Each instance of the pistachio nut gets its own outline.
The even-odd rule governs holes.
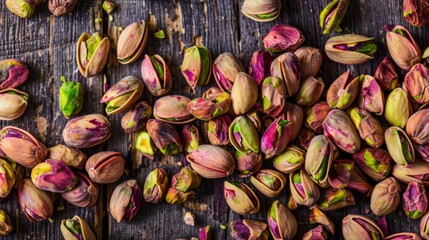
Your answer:
[[[110,123],[106,117],[100,114],[89,114],[74,118],[68,121],[63,131],[62,135],[63,139],[67,146],[81,149],[82,148],[89,148],[100,144],[108,140],[111,136]]]
[[[13,120],[18,118],[25,112],[26,108],[27,108],[29,95],[26,93],[12,88],[8,88],[6,89],[0,90],[0,120]]]
[[[360,149],[361,143],[359,136],[354,127],[352,122],[349,117],[344,111],[337,109],[331,110],[322,124],[324,131],[325,135],[329,137],[336,145],[340,149],[348,153],[355,153]]]
[[[350,70],[348,70],[337,78],[331,85],[328,89],[326,98],[328,103],[331,108],[336,108],[344,110],[350,106],[354,101],[358,95],[359,87],[359,77],[354,78],[350,72]]]
[[[347,11],[349,4],[350,0],[333,0],[321,11],[320,16],[320,26],[322,29],[323,34],[328,34],[338,29],[340,24],[344,17]]]
[[[299,29],[293,26],[285,24],[277,24],[271,28],[271,29],[263,39],[264,48],[269,51],[274,53],[275,52],[293,51],[299,48],[305,41],[305,37]]]
[[[329,188],[327,189],[321,193],[320,197],[317,203],[317,207],[321,209],[323,211],[331,211],[355,205],[355,199],[352,192],[347,189],[341,189]]]
[[[304,128],[301,128],[294,143],[294,144],[303,149],[307,150],[312,138],[317,135],[313,132],[313,131],[307,128],[303,127]],[[322,129],[323,131],[323,128]]]
[[[42,3],[43,3],[43,0],[30,0],[26,1],[22,0],[6,0],[5,3],[6,7],[13,13],[18,16],[22,18],[30,18],[34,13],[36,7]]]
[[[49,0],[48,3],[48,7],[52,14],[56,15],[54,16],[59,16],[68,14],[74,9],[78,2],[78,0]]]
[[[202,144],[202,141],[199,132],[198,128],[194,125],[190,124],[183,125],[181,137],[182,135],[182,141],[184,144],[184,150],[189,153],[198,148],[198,146]]]
[[[371,219],[362,215],[349,214],[343,218],[342,223],[342,233],[345,240],[364,239],[384,239],[384,234],[380,227]]]
[[[172,204],[181,204],[187,201],[195,196],[195,191],[190,191],[184,192],[177,190],[173,188],[169,188],[167,192],[166,197],[165,199],[167,203]]]
[[[417,1],[413,0],[404,0],[403,3],[403,16],[406,21],[412,25],[416,27],[420,27],[425,25],[429,23],[428,10],[428,2],[425,0],[421,0]]]
[[[187,166],[181,169],[179,173],[175,174],[172,178],[171,184],[171,188],[173,188],[182,192],[187,192],[191,190],[197,189],[200,185],[201,183],[201,178],[199,174],[191,168],[191,167]],[[167,181],[167,185],[168,187],[168,183]]]
[[[403,232],[401,233],[396,233],[388,236],[383,239],[387,240],[421,240],[421,239],[417,234],[408,232]]]
[[[154,155],[157,149],[156,149],[149,133],[144,131],[138,133],[135,143],[135,149],[142,153],[145,157],[147,157],[151,159],[154,159]]]
[[[241,12],[247,17],[255,21],[262,22],[266,22],[271,21],[275,19],[280,15],[281,9],[281,1],[279,0],[271,0],[267,1],[259,0],[245,0],[242,5],[241,8]]]
[[[352,173],[354,166],[354,162],[353,160],[343,159],[337,159],[332,162],[332,163],[328,176],[328,180],[329,184],[331,187],[339,189],[347,187],[350,181]]]
[[[95,154],[90,157],[86,163],[85,168],[91,180],[97,183],[102,184],[114,183],[123,175],[125,167],[125,160],[120,152],[107,151],[103,151]]]
[[[0,200],[6,198],[9,194],[13,187],[16,181],[15,172],[15,171],[11,165],[5,160],[1,158],[0,159]],[[1,227],[1,222],[0,225]]]
[[[29,70],[25,64],[21,61],[17,59],[6,59],[0,61],[0,90],[17,87],[23,84],[28,80],[29,76]],[[266,70],[269,71],[269,65]]]
[[[117,58],[120,64],[128,64],[132,63],[138,59],[142,53],[146,45],[148,39],[149,31],[147,24],[144,20],[132,23],[125,28],[120,35],[118,40],[117,47]]]
[[[191,226],[195,226],[195,216],[194,214],[190,212],[186,212],[183,217],[183,219],[186,225]]]
[[[305,169],[306,171],[314,182],[323,187],[328,187],[328,175],[333,161],[337,156],[337,149],[333,143],[329,139],[329,138],[323,135],[316,135],[311,141],[307,150],[307,153],[305,157]]]
[[[58,193],[62,193],[70,190],[74,188],[78,180],[75,176],[72,170],[63,162],[59,160],[47,159],[43,162],[38,164],[32,169],[31,174],[31,179],[34,185],[40,189],[51,192]]]
[[[236,115],[241,115],[247,113],[255,104],[257,100],[258,96],[258,87],[256,81],[252,79],[253,78],[243,72],[237,74],[231,90],[231,97],[233,110]]]
[[[408,120],[406,124],[406,131],[409,136],[415,143],[423,145],[429,144],[429,127],[427,123],[428,122],[429,110],[428,108],[426,108],[418,111],[412,115],[411,116]]]
[[[366,110],[355,107],[350,112],[350,117],[355,127],[358,131],[360,136],[369,146],[374,147],[380,147],[384,141],[383,130],[379,121],[374,117]]]
[[[352,170],[349,182],[347,186],[348,189],[354,190],[361,193],[366,193],[369,195],[370,195],[372,191],[372,187],[369,183],[364,174],[359,169],[359,167],[353,167]]]
[[[403,89],[407,92],[408,96],[418,103],[423,104],[429,102],[429,90],[427,91],[425,90],[429,89],[429,69],[422,64],[418,63],[411,68],[405,76],[404,79]]]
[[[250,181],[256,189],[257,189],[264,195],[271,198],[277,197],[283,189],[286,184],[286,178],[282,173],[275,170],[269,169],[262,169],[250,176]]]
[[[401,188],[397,180],[393,177],[389,177],[380,182],[375,186],[371,196],[370,208],[373,213],[378,216],[384,216],[394,212],[399,205],[400,201],[400,196]]]
[[[156,101],[154,105],[153,112],[154,117],[162,121],[174,124],[182,124],[191,122],[195,120],[195,119],[187,109],[188,104],[191,100],[185,96],[175,95],[167,95],[169,96],[164,96],[160,98]]]
[[[253,239],[268,240],[269,238],[269,232],[267,224],[263,222],[252,220],[244,219],[241,219],[230,222],[229,225],[231,229],[231,236],[233,239],[240,240],[249,240]]]
[[[212,119],[222,115],[228,112],[232,105],[232,100],[230,94],[226,92],[222,92],[216,88],[212,88],[212,89],[207,90],[211,92],[205,96],[207,97],[196,98],[189,102],[187,106],[188,112],[198,119],[205,121],[208,121]]]
[[[287,205],[288,209],[293,210],[297,210],[301,205],[297,203],[295,199],[294,199],[292,195],[289,195]]]
[[[236,167],[236,168],[239,173],[239,177],[247,177],[254,173],[260,171],[258,170],[262,167],[263,161],[263,159],[262,154],[256,152],[244,153],[239,151],[235,151]]]
[[[166,170],[162,168],[156,168],[150,172],[147,176],[144,184],[143,193],[144,200],[147,202],[156,204],[157,203],[161,202],[165,197],[168,189],[168,174]]]
[[[136,216],[142,204],[142,200],[143,196],[141,188],[137,181],[133,179],[121,183],[116,187],[111,196],[109,206],[109,210],[113,218],[119,223],[123,219],[130,221]]]
[[[147,130],[156,147],[165,155],[174,155],[178,154],[183,151],[183,146],[180,139],[179,135],[174,126],[166,122],[160,120],[154,119],[149,119],[146,125]]]
[[[61,196],[63,199],[72,204],[79,207],[90,207],[94,206],[97,202],[98,197],[99,193],[99,186],[91,181],[89,177],[85,174],[80,172],[74,172],[77,179],[77,182],[75,186],[72,190],[62,193]]]
[[[207,124],[207,134],[209,141],[212,145],[223,146],[229,145],[230,141],[227,133],[228,129],[231,124],[231,120],[227,115],[223,115],[210,120]]]
[[[368,37],[356,34],[346,34],[342,35],[336,36],[330,38],[326,43],[325,47],[325,51],[329,59],[338,63],[350,65],[361,64],[373,59],[374,55],[377,50],[377,46],[374,42],[372,37]]]
[[[287,239],[292,239],[296,236],[297,232],[297,228],[298,224],[294,216],[286,206],[282,203],[277,200],[275,200],[271,205],[269,209],[267,218],[268,222],[268,226],[272,237],[276,240]]]
[[[26,216],[31,222],[36,221],[42,221],[47,220],[52,221],[51,217],[53,213],[54,207],[53,199],[51,195],[35,186],[30,179],[23,179],[18,186],[18,201],[20,206],[22,210]]]
[[[98,32],[91,35],[85,32],[80,36],[77,42],[76,49],[76,57],[78,68],[80,72],[84,77],[88,78],[96,75],[100,73],[103,69],[107,62],[110,49],[110,42],[107,36],[103,38]]]
[[[273,164],[274,168],[284,173],[290,173],[295,171],[301,168],[301,167],[304,163],[305,157],[305,151],[302,149],[292,144],[285,149],[285,151],[278,155],[273,159]]]
[[[66,81],[65,77],[62,75],[61,80],[63,83],[60,88],[59,93],[59,101],[60,109],[63,114],[66,118],[76,115],[82,110],[83,104],[83,96],[84,90],[82,85],[78,82]]]
[[[60,228],[62,235],[63,236],[65,240],[96,240],[96,237],[92,230],[86,221],[82,218],[76,215],[71,219],[63,219],[61,222]]]
[[[221,178],[226,177],[232,174],[235,168],[235,160],[233,156],[227,151],[220,147],[211,145],[200,145],[197,149],[193,151],[186,156],[187,161],[191,164],[191,166],[197,173],[203,177],[208,178]]]
[[[319,71],[321,67],[323,59],[322,51],[320,49],[312,47],[306,46],[305,46],[298,48],[294,53],[297,57],[299,60],[301,74],[301,78],[305,79],[306,78],[310,76],[315,77]]]
[[[382,149],[376,148],[362,148],[357,152],[352,155],[355,162],[362,171],[371,178],[376,181],[380,181],[386,178],[390,172],[391,168],[391,157],[387,151]]]
[[[422,217],[427,211],[428,205],[428,201],[426,191],[424,185],[420,183],[414,182],[410,182],[406,190],[402,196],[402,208],[406,215],[411,218],[413,219],[417,219]]]
[[[3,209],[0,209],[0,236],[5,236],[9,234],[13,231],[13,228],[10,217],[9,216]]]
[[[323,121],[327,116],[331,109],[329,105],[326,101],[321,101],[306,109],[305,114],[305,126],[309,128],[315,132],[319,134],[322,133],[323,129],[322,125]]]
[[[290,123],[289,127],[291,128],[291,132],[290,141],[294,141],[297,137],[304,121],[304,112],[301,106],[298,105],[293,103],[286,103],[284,109],[282,116],[285,119]]]
[[[157,55],[150,56],[146,54],[142,62],[141,67],[141,73],[143,82],[146,87],[152,95],[157,96],[162,96],[166,94],[171,90],[172,86],[172,79],[169,67],[165,61],[161,56]]]
[[[391,56],[394,61],[400,68],[404,70],[408,70],[417,63],[421,62],[422,58],[422,54],[420,49],[418,45],[414,40],[412,36],[406,28],[400,25],[391,25],[385,26],[386,34],[386,40],[388,49]]]
[[[384,93],[382,89],[379,85],[377,81],[372,76],[366,75],[361,77],[363,78],[361,90],[358,100],[359,109],[360,108],[377,115],[382,115],[383,111],[384,111],[385,101]]]
[[[292,128],[295,124],[292,123],[285,119],[283,115],[271,123],[266,130],[262,136],[261,141],[261,151],[265,154],[265,158],[268,159],[272,158],[278,155],[284,151],[291,140],[292,132]]]
[[[300,105],[306,107],[310,106],[317,102],[320,98],[322,95],[325,85],[323,79],[319,77],[315,78],[311,76],[309,76],[302,81],[299,89],[295,96],[295,102]]]
[[[316,203],[320,196],[320,192],[318,186],[312,181],[310,177],[304,169],[298,170],[300,171],[293,172],[289,174],[289,183],[291,194],[295,202],[299,204],[299,205],[312,206]]]
[[[390,155],[394,161],[398,164],[405,166],[410,163],[414,162],[415,156],[413,145],[411,141],[403,130],[398,127],[393,126],[388,128],[385,132],[386,145]]]
[[[231,53],[226,52],[221,54],[214,60],[213,65],[213,74],[215,79],[218,86],[222,91],[231,92],[232,87],[238,73],[241,72],[245,72],[244,68],[242,64],[238,59],[238,58]]]
[[[151,117],[152,113],[152,106],[150,105],[145,101],[141,101],[137,103],[132,107],[132,108],[125,113],[121,120],[121,125],[125,132],[126,133],[130,133],[139,130],[143,129],[145,127],[148,120]]]
[[[102,7],[104,11],[108,14],[110,14],[115,10],[116,6],[116,4],[108,0],[104,0],[102,3]]]
[[[297,93],[299,89],[301,76],[300,69],[299,58],[294,54],[288,52],[281,55],[274,59],[272,63],[270,68],[271,76],[280,78],[284,81],[286,90],[285,97],[291,97]]]
[[[327,240],[328,238],[328,236],[326,232],[322,226],[323,225],[318,225],[318,226],[312,229],[311,229],[304,234],[302,240]]]
[[[374,77],[378,82],[380,86],[383,90],[391,90],[395,89],[398,85],[398,74],[393,64],[390,59],[391,58],[385,57],[379,64],[374,74]]]
[[[408,94],[404,90],[400,88],[396,88],[391,92],[386,100],[385,111],[384,115],[386,120],[392,125],[402,128],[404,128],[409,118],[413,112],[411,104],[408,98]]]
[[[251,188],[244,183],[238,182],[234,182],[224,181],[224,196],[227,203],[231,210],[237,213],[242,215],[253,214],[259,212],[260,207],[260,203],[258,198]]]
[[[259,87],[264,80],[264,79],[270,76],[270,68],[272,61],[272,56],[270,52],[263,50],[259,50],[255,52],[254,52],[251,59],[249,64],[248,73],[256,82]]]
[[[17,163],[27,168],[31,168],[44,160],[47,154],[47,148],[32,135],[28,132],[22,129],[16,127],[10,126],[5,126],[0,132],[0,149],[11,159]]]
[[[428,240],[429,238],[429,212],[427,212],[422,218],[420,222],[419,231],[420,229],[420,234],[423,239]]]
[[[191,86],[194,90],[197,85],[200,86],[205,85],[209,82],[212,68],[212,59],[210,51],[206,47],[202,46],[193,46],[186,49],[184,55],[183,61],[181,67],[181,71],[183,76],[187,82],[189,86]]]
[[[255,152],[259,152],[260,148],[259,137],[255,127],[247,116],[243,115],[238,117],[233,121],[229,127],[228,131],[228,135],[231,143],[237,151],[240,151],[246,153]]]
[[[273,117],[277,117],[283,110],[285,105],[286,93],[285,84],[283,80],[277,77],[267,77],[262,83],[261,97],[262,101],[263,113],[269,116]]]
[[[212,240],[212,229],[210,225],[206,225],[208,226],[202,227],[199,229],[199,238],[197,239],[202,240]]]
[[[320,209],[315,206],[310,209],[309,220],[310,224],[320,224],[324,226],[328,231],[330,234],[334,235],[335,233],[335,226],[334,224],[329,217],[324,214]]]
[[[407,184],[411,182],[415,182],[423,184],[426,186],[429,186],[429,167],[427,163],[419,160],[416,160],[416,161],[406,166],[403,166],[399,164],[395,164],[392,169],[392,174],[395,178],[403,183]]]
[[[119,81],[105,92],[99,103],[106,103],[106,108],[105,110],[108,115],[115,114],[123,113],[132,107],[135,102],[139,100],[143,92],[144,86],[141,80],[133,76],[127,76]]]

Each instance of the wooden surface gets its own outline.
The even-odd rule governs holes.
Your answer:
[[[10,122],[0,121],[0,127],[11,125],[27,129],[49,147],[62,142],[61,133],[66,121],[59,111],[58,102],[58,91],[60,84],[60,76],[64,75],[67,79],[83,83],[85,87],[85,104],[81,114],[103,113],[103,105],[98,103],[102,95],[102,75],[87,80],[79,74],[74,55],[75,43],[82,32],[95,32],[94,19],[101,15],[104,21],[99,31],[106,34],[112,26],[124,26],[144,18],[149,21],[152,31],[163,29],[168,37],[162,40],[150,36],[145,52],[151,54],[157,53],[166,58],[170,66],[174,80],[172,93],[191,97],[198,96],[208,87],[198,88],[193,94],[181,75],[179,67],[183,56],[183,49],[199,42],[209,49],[214,57],[223,52],[231,52],[239,56],[246,68],[252,53],[262,47],[262,38],[275,23],[288,23],[301,29],[306,37],[305,45],[323,48],[328,36],[322,36],[318,22],[319,12],[329,0],[284,0],[281,16],[274,21],[266,23],[255,22],[243,16],[240,11],[241,1],[237,0],[116,0],[118,8],[113,14],[113,21],[108,21],[107,16],[101,12],[100,1],[81,0],[71,15],[56,18],[48,11],[46,3],[39,7],[31,19],[20,19],[8,11],[4,4],[0,4],[0,59],[18,58],[27,63],[31,71],[30,80],[18,89],[28,92],[31,96],[28,109],[20,119]],[[220,229],[220,225],[243,217],[229,210],[223,198],[223,180],[204,180],[197,192],[197,199],[182,206],[163,203],[156,205],[144,204],[135,220],[130,223],[124,222],[117,225],[105,209],[114,186],[104,186],[97,206],[86,209],[75,207],[63,201],[57,195],[56,206],[64,204],[65,211],[55,211],[53,223],[30,223],[19,208],[16,198],[16,190],[0,205],[11,214],[15,232],[4,239],[61,239],[59,228],[61,219],[70,218],[76,214],[86,219],[95,229],[100,239],[169,239],[198,237],[198,228],[209,224],[214,228],[213,239],[230,239],[229,232]],[[348,68],[355,74],[373,74],[378,63],[387,53],[383,26],[387,24],[401,24],[407,27],[423,50],[428,44],[427,28],[413,28],[402,19],[402,1],[370,0],[351,0],[350,7],[341,27],[347,31],[375,37],[379,49],[374,61],[358,66],[339,65],[326,60],[323,64],[320,74],[327,83],[331,82]],[[122,152],[126,156],[129,175],[121,179],[136,178],[142,186],[149,171],[158,166],[166,168],[171,176],[180,169],[177,163],[184,160],[184,156],[157,158],[153,160],[142,158],[133,148],[134,134],[125,134],[120,127],[120,116],[111,116],[113,135],[104,145],[84,151],[89,155],[102,150],[113,150]],[[369,198],[356,193],[357,206],[326,213],[335,223],[337,230],[334,239],[341,239],[341,219],[348,213],[360,213],[377,219],[369,210]],[[405,231],[418,232],[419,221],[410,221],[399,207],[395,213],[387,217],[389,233]],[[140,77],[141,57],[136,63],[124,66],[114,66],[104,71],[110,86],[129,74]],[[294,213],[299,223],[298,240],[311,226],[308,221],[308,210],[303,207]],[[265,221],[267,210],[272,201],[258,193],[261,201],[261,212],[245,217]],[[185,209],[197,214],[196,227],[186,226],[182,220],[182,214]],[[279,199],[285,203],[289,190],[283,191]],[[146,90],[143,98],[153,103],[152,98]],[[239,181],[249,182],[247,178]],[[229,180],[238,178],[234,175]]]

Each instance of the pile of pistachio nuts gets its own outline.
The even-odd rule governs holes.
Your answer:
[[[142,188],[134,178],[118,184],[110,197],[109,212],[117,222],[130,221],[137,215],[143,203],[156,204],[164,200],[170,204],[181,204],[196,196],[196,190],[204,179],[224,178],[236,173],[242,178],[249,178],[252,187],[243,181],[224,181],[224,199],[232,211],[244,216],[260,212],[260,202],[256,191],[269,198],[275,198],[287,187],[290,191],[288,202],[273,201],[267,213],[266,222],[244,219],[234,220],[228,224],[233,239],[296,239],[298,224],[292,212],[301,206],[310,207],[309,222],[318,225],[303,235],[304,240],[321,240],[336,235],[334,223],[323,213],[355,205],[355,194],[366,194],[370,199],[370,210],[381,219],[377,222],[365,216],[349,214],[342,221],[342,235],[345,240],[368,239],[429,239],[429,221],[428,202],[425,186],[429,186],[429,107],[429,70],[425,65],[429,50],[422,52],[407,29],[401,25],[385,26],[386,41],[390,56],[383,58],[373,75],[355,75],[349,70],[340,75],[328,87],[318,75],[323,59],[322,50],[304,45],[305,35],[293,25],[277,24],[263,38],[263,49],[255,51],[246,70],[238,58],[229,52],[222,53],[213,60],[209,49],[203,46],[193,46],[185,49],[181,70],[183,77],[192,89],[207,85],[213,76],[217,85],[208,89],[199,97],[193,99],[180,95],[171,95],[173,80],[165,60],[160,55],[145,55],[141,63],[141,76],[127,76],[106,90],[101,100],[107,115],[122,114],[121,125],[125,133],[136,133],[134,148],[152,160],[157,155],[186,154],[185,166],[170,179],[165,168],[156,168],[148,174]],[[83,105],[83,86],[62,77],[63,84],[58,92],[61,113],[69,120],[63,130],[62,137],[64,143],[48,148],[27,131],[13,126],[7,126],[0,130],[0,199],[6,198],[13,188],[17,188],[19,205],[30,221],[52,221],[54,206],[52,195],[57,193],[69,203],[81,207],[90,207],[97,203],[100,184],[115,184],[125,173],[125,160],[121,152],[103,151],[88,157],[80,150],[102,144],[111,137],[110,120],[103,114],[79,115]],[[147,43],[149,31],[145,20],[129,24],[115,40],[95,34],[83,33],[76,44],[76,59],[79,71],[86,78],[101,74],[112,51],[120,64],[128,64],[139,60]],[[15,88],[28,81],[30,73],[24,63],[15,59],[0,60],[0,120],[15,120],[25,112],[29,95]],[[373,38],[355,34],[343,34],[329,38],[325,46],[325,53],[330,60],[342,64],[361,64],[373,59],[377,48]],[[281,0],[243,0],[241,11],[244,15],[256,21],[270,21],[280,16]],[[349,6],[349,0],[333,0],[320,12],[320,24],[325,35],[337,30]],[[385,216],[394,212],[399,206],[410,219],[421,219],[420,233],[396,233],[388,236]],[[96,240],[92,229],[83,218],[77,216],[61,221],[61,231],[65,239]],[[404,0],[403,11],[405,19],[417,28],[429,22],[429,0]],[[6,0],[7,8],[21,17],[30,17],[40,1],[30,0],[20,5],[17,0]],[[78,1],[51,0],[48,7],[59,15],[69,13]],[[6,211],[0,210],[0,235],[6,235],[14,230]],[[212,238],[212,226],[200,227],[198,239],[205,240]],[[157,99],[153,106],[142,99],[144,88]],[[184,216],[185,223],[194,227],[196,217],[189,211]],[[105,1],[102,6],[109,14],[115,8],[113,3]],[[399,79],[397,68],[407,71],[403,79]],[[31,178],[25,177],[25,168],[31,169]]]

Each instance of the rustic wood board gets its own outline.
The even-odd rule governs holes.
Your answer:
[[[318,21],[319,12],[329,0],[284,0],[281,16],[277,20],[267,23],[257,23],[243,16],[240,11],[241,0],[163,0],[157,1],[115,0],[119,8],[113,14],[113,21],[108,21],[107,15],[100,11],[100,1],[81,1],[71,15],[57,18],[50,14],[45,3],[37,8],[35,15],[29,19],[20,19],[9,12],[4,5],[0,5],[0,59],[19,58],[27,63],[31,71],[31,77],[28,83],[18,88],[29,93],[31,97],[28,110],[21,118],[12,122],[0,121],[0,127],[11,125],[27,129],[49,147],[62,142],[61,133],[67,120],[60,114],[58,105],[59,76],[83,83],[85,87],[85,104],[82,114],[93,113],[103,113],[103,106],[97,102],[103,94],[101,75],[87,80],[78,73],[74,55],[75,43],[82,32],[86,31],[90,33],[95,32],[94,19],[101,16],[104,20],[99,31],[106,33],[113,26],[124,26],[142,19],[149,21],[152,31],[163,29],[168,37],[162,40],[150,36],[145,52],[151,54],[157,53],[166,58],[170,66],[174,80],[172,93],[185,95],[189,97],[199,96],[207,87],[199,88],[193,93],[180,74],[183,49],[199,42],[209,48],[214,57],[223,52],[231,52],[239,56],[246,67],[253,52],[262,47],[262,38],[275,23],[288,23],[301,29],[306,37],[305,45],[323,48],[328,36],[322,36]],[[97,207],[82,209],[62,202],[58,196],[56,203],[65,205],[65,211],[56,211],[53,223],[30,223],[19,208],[16,199],[16,190],[0,204],[11,215],[16,231],[3,239],[61,239],[59,228],[60,220],[77,214],[86,219],[95,229],[100,239],[169,239],[198,237],[198,228],[210,224],[214,229],[213,239],[230,239],[229,232],[220,229],[220,225],[243,217],[229,210],[223,198],[223,180],[204,180],[197,192],[197,199],[183,206],[175,206],[164,203],[157,205],[144,204],[138,216],[130,223],[123,222],[118,225],[107,213],[109,198],[114,186],[104,186]],[[408,28],[423,49],[428,43],[427,28],[413,28],[402,19],[402,1],[367,0],[351,0],[350,8],[342,24],[344,31],[374,36],[379,48],[374,61],[356,66],[344,66],[325,60],[320,75],[328,84],[349,68],[355,74],[373,74],[378,63],[387,53],[383,26],[389,24],[402,24]],[[120,116],[112,116],[111,120],[113,133],[112,138],[102,146],[84,151],[89,155],[102,150],[120,150],[126,157],[129,174],[121,179],[136,178],[142,186],[145,178],[154,167],[165,167],[171,176],[181,169],[177,163],[183,161],[184,156],[172,157],[158,157],[154,160],[145,159],[133,149],[134,134],[124,134],[120,126]],[[363,195],[355,194],[357,202],[354,207],[326,213],[335,223],[337,230],[334,239],[341,239],[340,227],[342,218],[349,213],[360,213],[377,219],[369,210],[369,199]],[[419,221],[409,220],[399,207],[395,213],[387,217],[389,233],[405,231],[418,232]],[[114,66],[104,71],[110,85],[129,75],[140,76],[141,57],[137,62],[129,65]],[[299,223],[298,240],[311,226],[308,221],[308,209],[300,208],[295,214]],[[260,213],[245,217],[266,221],[266,212],[272,200],[259,194],[262,205]],[[197,215],[197,227],[186,226],[182,220],[182,213],[186,208]],[[279,199],[285,203],[290,191],[283,191]],[[153,103],[153,99],[146,90],[143,98]],[[227,179],[237,180],[236,176]],[[248,183],[248,179],[239,179]]]

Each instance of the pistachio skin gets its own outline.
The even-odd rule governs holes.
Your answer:
[[[117,58],[120,64],[128,64],[132,63],[138,59],[142,53],[146,45],[148,39],[149,31],[146,21],[141,21],[132,23],[124,29],[119,37],[117,45]]]
[[[29,95],[27,93],[11,88],[0,90],[0,120],[5,120],[7,121],[16,119],[23,115],[27,108]]]
[[[343,159],[335,159],[332,164],[330,171],[328,175],[328,181],[330,186],[334,188],[341,189],[347,187],[350,181],[352,173],[354,166],[354,162],[353,160]]]
[[[358,166],[365,174],[371,178],[376,181],[380,181],[386,178],[390,172],[392,167],[391,163],[392,161],[391,157],[387,151],[383,149],[375,148],[362,148],[357,152],[352,155],[353,159]]]
[[[172,86],[172,79],[170,70],[166,62],[161,56],[157,55],[150,56],[146,54],[144,59],[141,65],[141,70],[142,80],[146,87],[152,95],[157,96],[162,96],[166,94],[171,90]]]
[[[290,211],[284,204],[277,200],[275,200],[270,207],[268,211],[268,217],[267,215],[268,223],[268,227],[270,231],[271,235],[275,240],[288,239],[292,239],[296,236],[297,230],[297,226],[298,224],[294,216]]]
[[[85,174],[80,172],[74,172],[77,179],[77,182],[75,186],[72,190],[62,193],[61,196],[63,199],[72,204],[79,207],[91,207],[95,205],[98,199],[99,191],[99,185],[92,182],[89,177]]]
[[[156,168],[150,172],[147,176],[144,184],[143,191],[143,196],[145,201],[150,203],[154,203],[155,204],[161,202],[165,197],[167,193],[168,185],[168,174],[166,170],[162,168]]]
[[[229,145],[230,144],[230,140],[227,133],[228,131],[229,126],[231,125],[231,121],[230,117],[226,115],[223,115],[216,118],[209,120],[209,121],[206,126],[207,126],[207,134],[209,141],[212,145],[221,146]]]
[[[323,34],[328,34],[332,32],[338,28],[346,13],[349,5],[350,0],[333,0],[321,11],[320,16],[320,27],[322,28]]]
[[[241,152],[239,151],[235,151],[236,167],[236,168],[239,173],[239,177],[247,177],[257,172],[261,169],[263,163],[263,159],[262,154],[254,152],[246,153]]]
[[[328,114],[331,110],[331,109],[327,102],[323,101],[321,101],[314,104],[314,105],[310,107],[305,110],[305,118],[304,123],[306,127],[310,129],[319,134],[322,133],[323,129],[322,124],[324,120]]]
[[[382,115],[385,107],[385,100],[384,93],[375,78],[366,74],[363,78],[361,90],[358,100],[358,104],[359,108],[360,108],[377,115]],[[362,79],[362,74],[361,77]]]
[[[59,16],[68,14],[74,9],[78,2],[78,0],[49,0],[48,3],[48,7],[52,14],[53,14],[58,17]]]
[[[265,154],[265,158],[268,159],[272,158],[278,155],[284,151],[292,138],[292,128],[296,124],[291,123],[282,116],[271,123],[268,127],[264,133],[261,138],[261,144],[260,150]]]
[[[280,15],[282,5],[280,0],[271,0],[267,1],[255,0],[245,0],[242,5],[241,8],[241,12],[247,17],[255,21],[260,22],[266,22],[274,20]]]
[[[301,46],[305,40],[305,38],[301,31],[297,28],[290,25],[284,24],[277,24],[271,28],[271,29],[263,39],[264,48],[268,51],[274,53],[276,52],[293,51]]]
[[[376,51],[377,47],[373,41],[374,38],[356,34],[345,34],[343,35],[335,36],[330,38],[326,43],[325,47],[325,51],[329,59],[342,64],[353,65],[357,64],[361,64],[373,59]]]
[[[401,188],[397,180],[393,177],[389,177],[380,182],[375,186],[371,196],[370,208],[373,213],[378,216],[384,216],[394,212],[399,205],[400,201],[400,194]]]
[[[428,15],[429,13],[427,0],[404,0],[403,3],[403,16],[406,21],[412,25],[416,27],[420,27],[425,25],[429,23],[429,19]]]
[[[153,142],[149,133],[145,131],[141,131],[143,132],[138,133],[136,139],[134,148],[139,151],[141,153],[146,157],[150,159],[154,159],[154,154],[155,154],[157,150]]]
[[[130,222],[137,214],[141,206],[143,196],[141,188],[137,181],[133,179],[124,182],[118,185],[113,192],[111,197],[109,205],[109,210],[113,218],[119,223],[124,219]]]
[[[229,111],[232,106],[232,101],[231,96],[228,92],[223,92],[217,88],[212,88],[206,91],[207,94],[203,94],[203,97],[199,98],[196,98],[189,102],[187,108],[190,113],[196,118],[205,121],[207,121],[225,114]]]
[[[32,169],[31,174],[31,179],[34,185],[40,189],[51,192],[58,193],[62,193],[70,190],[74,188],[77,182],[77,179],[71,169],[61,161],[51,159],[47,159],[43,162],[38,164]]]
[[[5,59],[0,61],[0,90],[6,89],[9,88],[15,88],[23,84],[28,80],[29,76],[29,70],[25,64],[20,60],[16,59]]]
[[[200,134],[198,129],[195,125],[189,124],[187,124],[182,127],[182,133],[181,131],[182,137],[182,141],[184,145],[184,150],[187,152],[191,152],[197,148],[198,148],[198,146],[202,144],[202,142]]]
[[[94,154],[90,157],[86,163],[85,168],[91,180],[97,183],[102,184],[114,183],[123,175],[125,167],[125,160],[121,153],[117,152],[109,151],[105,151]]]
[[[380,86],[383,90],[391,90],[395,89],[398,85],[398,74],[393,64],[390,59],[391,58],[385,57],[379,64],[374,74],[374,77],[378,82]]]
[[[371,219],[367,217],[359,215],[350,214],[343,218],[342,223],[342,230],[343,236],[346,240],[361,239],[369,240],[376,239],[384,239],[384,234],[380,227]]]
[[[416,219],[421,218],[427,211],[428,205],[428,201],[426,191],[424,185],[416,182],[412,182],[408,184],[406,191],[402,194],[402,208],[405,213],[409,218]]]
[[[94,76],[100,73],[104,68],[107,62],[110,49],[110,40],[106,37],[102,38],[100,34],[96,32],[92,36],[84,31],[80,37],[77,42],[76,49],[76,59],[79,71],[84,77],[89,78]]]
[[[230,208],[235,212],[239,214],[244,215],[253,214],[259,212],[260,208],[260,203],[257,195],[253,192],[251,188],[246,185],[245,183],[225,181],[224,186],[224,196],[227,203]]]
[[[340,189],[328,188],[328,189],[321,193],[321,195],[317,203],[317,207],[319,208],[323,211],[332,211],[351,206],[355,205],[355,199],[352,192],[350,190],[346,189]]]
[[[221,178],[226,177],[232,174],[236,166],[234,157],[227,151],[220,147],[211,145],[205,145],[203,144],[193,151],[186,156],[187,161],[190,163],[193,170],[203,177],[211,179],[212,178]]]
[[[53,213],[54,205],[52,196],[46,192],[37,188],[30,179],[24,179],[19,183],[18,188],[18,201],[21,208],[25,215],[27,216],[28,220],[32,222],[37,221],[43,221],[49,219],[49,221]]]
[[[417,63],[421,62],[422,58],[422,54],[420,49],[418,45],[414,40],[412,36],[406,28],[400,25],[391,25],[385,26],[386,34],[386,41],[389,52],[391,56],[394,61],[400,68],[404,70],[408,70]]]
[[[96,240],[96,237],[87,222],[82,218],[76,215],[71,219],[64,219],[61,221],[60,230],[65,240],[76,240],[80,239],[87,240]]]
[[[171,182],[171,188],[173,188],[179,191],[184,192],[188,192],[188,191],[197,189],[199,187],[201,183],[201,179],[200,175],[189,166],[187,166],[182,168],[179,172],[172,177]],[[167,181],[167,185],[168,187],[168,183]]]
[[[406,126],[406,131],[409,137],[416,143],[421,145],[425,145],[429,143],[429,127],[427,123],[429,119],[428,120],[429,113],[429,109],[422,109],[413,114],[408,120]]]
[[[256,82],[259,87],[264,80],[264,79],[270,76],[270,66],[272,62],[273,59],[271,53],[267,51],[263,50],[259,50],[254,52],[250,61],[248,69],[248,73]]]
[[[69,147],[65,145],[59,144],[57,145],[49,148],[47,157],[48,159],[52,159],[59,160],[63,162],[68,166],[80,169],[83,169],[88,158],[87,157],[83,152],[78,149]]]
[[[184,192],[177,190],[173,188],[169,188],[167,192],[166,197],[165,199],[167,203],[172,204],[181,204],[187,201],[192,198],[196,195],[195,191],[190,191]]]

